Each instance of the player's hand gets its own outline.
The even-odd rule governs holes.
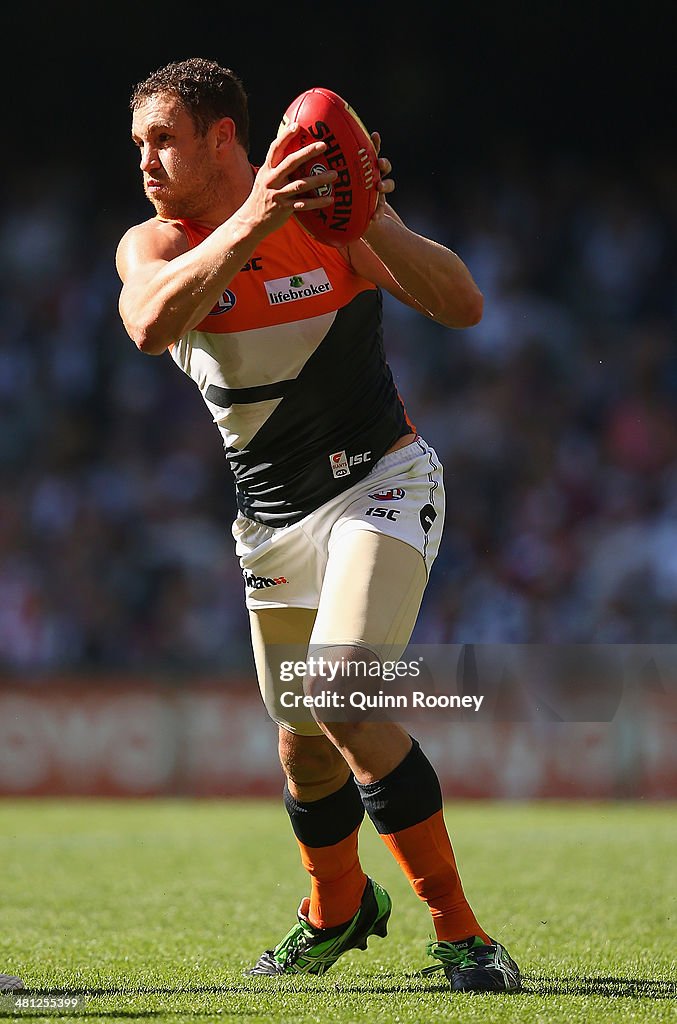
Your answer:
[[[380,218],[384,213],[387,205],[386,196],[394,191],[395,187],[395,180],[390,176],[392,172],[392,165],[389,159],[380,155],[381,143],[381,135],[377,132],[371,132],[371,138],[377,154],[379,170],[381,175],[381,179],[377,185],[377,189],[379,193],[379,197],[376,209],[372,218],[372,222]]]
[[[372,131],[372,140],[376,152],[381,178],[376,187],[379,195],[378,202],[372,218],[367,229],[363,235],[365,240],[372,228],[377,227],[384,218],[394,216],[394,212],[388,204],[386,197],[395,190],[395,181],[389,176],[392,172],[392,165],[387,157],[381,157],[381,137],[377,131]]]
[[[338,176],[338,171],[332,170],[309,176],[304,176],[298,172],[306,162],[321,155],[326,149],[325,142],[313,142],[286,156],[287,150],[299,127],[294,123],[284,127],[270,145],[264,162],[256,175],[250,195],[240,209],[240,213],[266,234],[279,227],[295,212],[325,207],[332,204],[334,195],[318,196],[315,190],[326,184],[332,184]]]

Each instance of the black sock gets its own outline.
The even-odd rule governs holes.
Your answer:
[[[284,803],[297,839],[308,847],[321,847],[334,845],[344,839],[359,827],[363,819],[365,811],[358,787],[351,775],[346,783],[335,792],[316,801],[302,802],[295,799],[290,792],[286,782],[284,788]]]
[[[442,809],[442,795],[437,773],[421,749],[417,741],[413,739],[412,748],[399,765],[382,779],[370,784],[357,784],[364,808],[380,835],[389,835],[418,824]]]

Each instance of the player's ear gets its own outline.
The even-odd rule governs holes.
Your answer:
[[[236,129],[235,124],[232,118],[226,117],[216,122],[212,127],[215,142],[218,149],[227,148],[233,145],[236,140]]]

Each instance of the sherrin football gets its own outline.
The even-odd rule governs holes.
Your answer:
[[[316,158],[303,164],[297,173],[303,177],[335,169],[339,176],[331,185],[315,190],[317,195],[333,194],[334,204],[321,209],[302,211],[295,214],[302,226],[318,241],[336,247],[345,246],[363,235],[375,211],[379,194],[376,187],[380,179],[376,151],[369,134],[359,117],[347,102],[334,92],[324,88],[312,88],[299,95],[286,109],[280,128],[294,121],[300,126],[286,153],[293,152],[315,141],[325,141],[327,149]]]

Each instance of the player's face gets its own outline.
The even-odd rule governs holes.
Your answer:
[[[198,217],[209,205],[218,176],[218,167],[213,163],[208,137],[199,135],[189,114],[172,95],[154,95],[134,111],[132,123],[132,137],[140,152],[140,163],[145,194],[160,216],[169,218],[186,217]]]

